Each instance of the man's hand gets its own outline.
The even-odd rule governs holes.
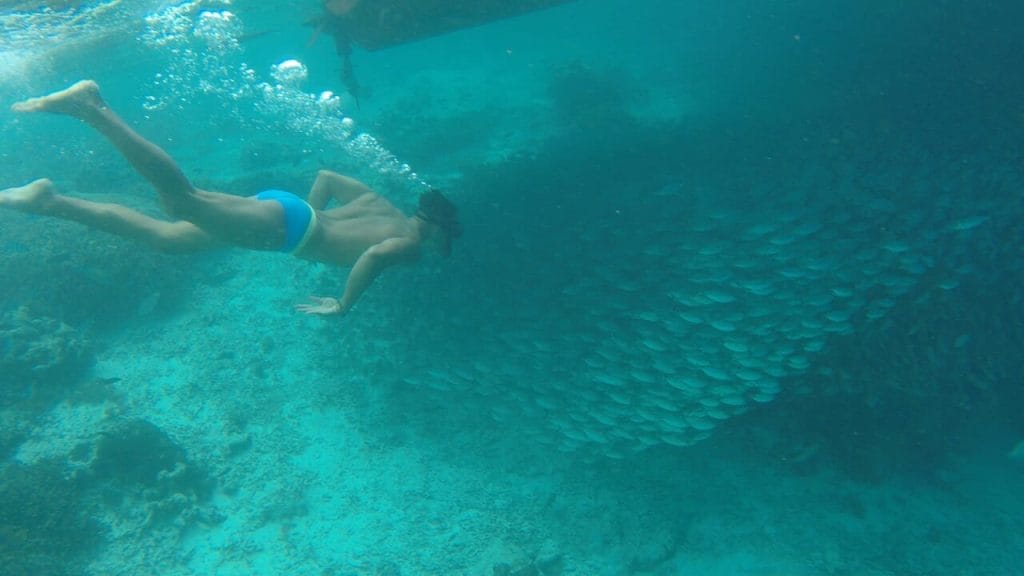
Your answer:
[[[342,308],[339,300],[329,297],[311,297],[309,302],[305,304],[300,304],[295,307],[296,311],[312,315],[336,315],[342,313]]]

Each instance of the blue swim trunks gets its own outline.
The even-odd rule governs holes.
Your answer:
[[[259,192],[254,198],[263,201],[271,200],[279,202],[284,210],[284,215],[286,236],[280,251],[294,254],[300,251],[308,242],[312,236],[316,226],[316,212],[309,204],[299,197],[289,192],[272,189]]]

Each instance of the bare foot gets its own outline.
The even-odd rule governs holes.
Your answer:
[[[26,212],[39,213],[45,212],[55,195],[55,187],[49,179],[36,180],[24,186],[12,188],[0,191],[0,207],[10,208]]]
[[[82,80],[67,88],[42,97],[32,98],[14,104],[10,108],[16,112],[47,112],[78,117],[90,111],[106,107],[105,103],[100,95],[98,86],[93,80]]]

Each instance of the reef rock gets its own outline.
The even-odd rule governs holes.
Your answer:
[[[21,308],[14,312],[0,316],[0,404],[6,404],[31,395],[44,387],[51,389],[70,383],[82,375],[91,366],[93,359],[91,348],[79,331],[53,318],[33,315],[27,308]]]

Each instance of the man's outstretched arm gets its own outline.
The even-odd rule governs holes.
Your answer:
[[[327,170],[320,170],[307,199],[308,203],[316,210],[324,210],[331,199],[336,200],[339,206],[346,204],[357,198],[366,194],[376,194],[369,186],[353,178]]]
[[[419,248],[416,242],[406,238],[392,238],[370,247],[359,257],[349,273],[344,292],[340,299],[317,297],[312,297],[310,304],[296,306],[299,311],[316,315],[338,315],[347,313],[384,268],[397,264],[415,261],[419,256]]]

